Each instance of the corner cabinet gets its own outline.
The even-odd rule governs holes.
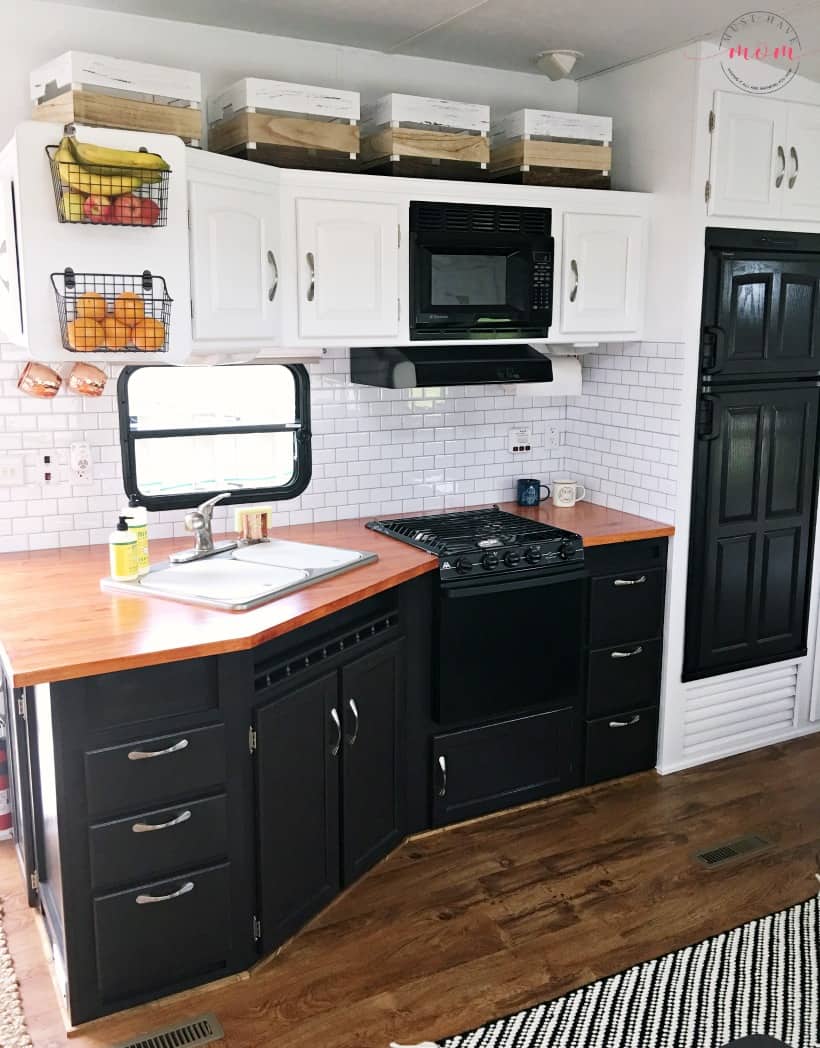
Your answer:
[[[616,334],[637,336],[642,324],[644,299],[646,219],[640,214],[599,214],[568,211],[563,214],[561,266],[560,332],[574,338],[584,335],[606,337]]]
[[[398,204],[338,199],[298,198],[296,202],[296,260],[298,276],[298,331],[301,338],[395,338],[399,336],[400,306],[399,252],[401,236],[401,214]]]

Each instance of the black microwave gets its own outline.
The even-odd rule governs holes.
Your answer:
[[[410,336],[411,340],[526,339],[547,337],[551,321],[554,256],[554,243],[551,233],[551,209],[540,208],[412,201],[410,205]]]

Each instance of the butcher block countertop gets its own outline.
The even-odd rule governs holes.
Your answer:
[[[375,552],[379,561],[323,581],[248,612],[230,613],[153,597],[115,595],[101,591],[98,580],[108,572],[108,547],[98,546],[0,555],[0,655],[14,687],[64,680],[161,663],[249,649],[437,568],[436,557],[366,529],[364,519],[277,528],[277,538]],[[501,508],[582,534],[585,547],[673,535],[673,527],[584,502],[571,509],[554,509],[549,502],[531,511],[507,502]],[[162,562],[170,551],[191,546],[191,538],[151,542],[152,563]]]

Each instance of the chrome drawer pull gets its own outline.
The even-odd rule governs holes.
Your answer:
[[[779,188],[783,182],[786,170],[786,158],[784,149],[782,145],[778,145],[776,151],[777,158],[780,164],[780,169],[777,174],[775,180],[775,184],[776,188]]]
[[[273,302],[278,288],[279,276],[278,267],[275,256],[272,250],[267,250],[267,259],[272,271],[272,283],[268,290],[268,301]]]
[[[330,715],[337,732],[336,739],[330,751],[332,757],[337,757],[340,750],[342,738],[342,730],[338,712],[334,706],[330,711]]]
[[[637,585],[645,583],[647,580],[645,574],[636,579],[618,579],[614,580],[613,585],[617,587]]]
[[[128,759],[134,761],[154,758],[182,751],[188,747],[189,743],[189,739],[183,739],[168,748],[156,751],[130,751],[128,754]]]
[[[439,787],[437,792],[439,797],[445,797],[447,792],[447,767],[446,758],[444,755],[440,755],[438,759],[438,764],[441,774],[441,784]]]
[[[635,714],[628,720],[614,720],[609,722],[609,728],[624,728],[636,725],[641,721],[641,714]]]
[[[348,706],[354,718],[354,725],[352,735],[348,736],[348,742],[351,747],[356,743],[359,733],[359,711],[355,699],[349,699]]]
[[[615,651],[611,652],[610,657],[613,659],[623,659],[632,657],[641,654],[643,651],[643,647],[639,645],[631,651]]]
[[[194,882],[186,881],[176,892],[161,896],[157,896],[141,894],[136,897],[136,901],[137,905],[142,905],[166,902],[173,900],[189,893],[194,890]]]
[[[166,822],[158,824],[150,824],[142,822],[136,823],[132,825],[132,833],[145,833],[168,829],[182,824],[191,819],[192,815],[191,810],[185,810],[174,818]]]
[[[315,255],[311,252],[306,252],[306,259],[310,280],[306,295],[307,301],[314,302],[315,292],[316,275],[315,268]]]

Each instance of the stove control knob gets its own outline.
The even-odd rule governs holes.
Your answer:
[[[465,558],[459,558],[455,564],[456,571],[461,574],[469,573],[474,567],[473,563],[469,560]]]
[[[537,564],[542,558],[542,553],[539,547],[529,547],[525,553],[525,558],[529,564]]]
[[[504,556],[504,562],[506,566],[512,568],[516,566],[520,563],[521,557],[520,553],[516,550],[507,552]]]
[[[558,555],[561,560],[566,560],[570,558],[573,551],[568,541],[564,540],[560,545],[558,551]]]
[[[498,555],[495,553],[486,553],[482,558],[482,565],[485,570],[491,570],[497,567],[499,562]]]

